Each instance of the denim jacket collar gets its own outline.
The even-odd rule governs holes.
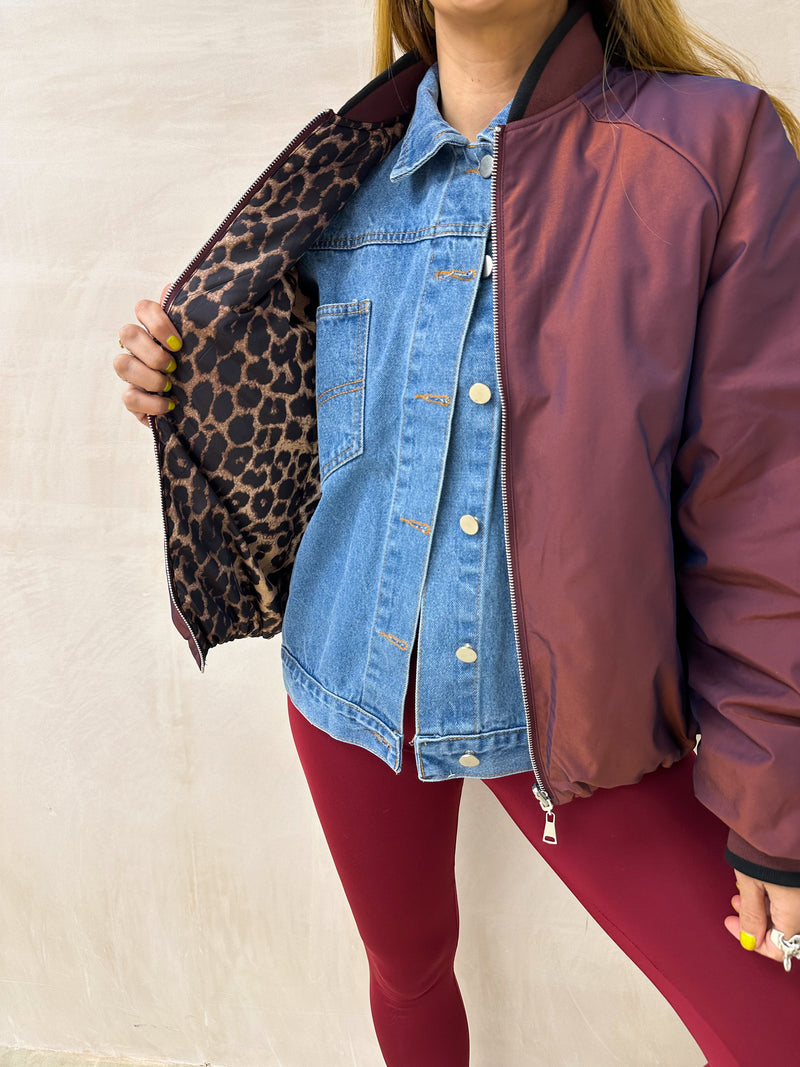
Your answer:
[[[445,144],[467,148],[472,144],[468,138],[456,130],[443,119],[438,106],[439,92],[438,63],[434,63],[427,71],[417,89],[415,109],[401,146],[397,161],[390,173],[390,180],[394,182],[412,174],[434,157]],[[505,122],[511,106],[510,101],[501,111],[477,136],[476,144],[493,143],[494,127]]]

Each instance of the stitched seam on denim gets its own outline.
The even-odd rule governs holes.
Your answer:
[[[333,456],[326,460],[325,464],[321,466],[321,472],[329,473],[333,464],[335,464],[338,460],[347,458],[348,454],[354,451],[357,447],[355,443],[350,443]]]
[[[407,130],[403,137],[402,142],[401,149],[398,157],[398,161],[396,165],[398,169],[404,169],[409,150],[409,143],[408,130]]]
[[[368,666],[371,662],[374,644],[374,634],[377,628],[376,621],[381,610],[382,594],[391,534],[391,529],[387,536],[383,556],[370,640],[366,662]],[[429,268],[423,276],[424,280],[422,291],[418,303],[413,332],[410,340],[409,353],[413,355],[422,308],[424,304],[428,284]],[[398,438],[402,442],[406,421],[406,405],[403,405]],[[396,477],[389,514],[394,514],[397,503],[398,480]],[[446,194],[446,186],[441,198],[437,220],[441,217]],[[408,388],[411,371],[411,357],[407,365],[406,390]],[[429,256],[428,269],[434,253],[433,249]]]
[[[366,360],[366,351],[365,347],[366,339],[364,335],[365,323],[366,315],[360,314],[358,320],[357,351],[359,361],[365,364]],[[359,413],[359,406],[357,400],[352,406],[351,446],[347,451],[357,450],[359,445],[356,429]],[[363,388],[356,391],[363,393]],[[366,377],[362,374],[362,380]]]
[[[289,661],[289,667],[298,670],[303,676],[303,680],[307,679],[308,683],[330,698],[336,704],[342,704],[362,716],[370,719],[381,725],[386,726],[377,717],[358,705],[333,693],[329,690],[309,671],[295,654],[289,650],[286,644],[282,644],[280,651],[281,658]],[[356,725],[367,730],[367,727],[357,719],[353,719]]]
[[[450,397],[444,394],[415,394],[413,399],[422,399],[427,402],[434,403],[447,407],[450,402]]]
[[[441,224],[438,220],[434,223],[413,229],[394,231],[367,231],[345,238],[330,238],[331,242],[341,242],[388,235],[393,236],[411,236],[433,232]],[[454,223],[447,223],[448,228],[461,229],[472,227],[485,228],[477,223]],[[444,204],[440,204],[439,215],[440,216]]]
[[[416,520],[400,517],[400,521],[422,531],[426,536],[430,534],[430,526],[426,523]]]
[[[414,681],[415,693],[415,736],[420,733],[419,712],[419,695],[417,683],[417,678],[421,673],[422,659],[421,654],[425,617],[425,607],[427,591],[423,585],[419,606],[416,636],[417,644],[417,658]],[[425,779],[424,765],[420,757],[418,768],[420,776]]]
[[[356,358],[363,366],[366,356],[364,335],[370,303],[366,301],[359,301],[355,308],[342,314],[336,310],[342,308],[352,308],[352,304],[327,305],[321,318],[329,317],[346,318],[357,314]],[[325,477],[359,450],[359,442],[356,437],[356,425],[358,418],[358,403],[353,403],[352,422],[350,434],[350,442],[320,465],[320,478]],[[323,392],[324,400],[317,399],[317,410],[331,399],[351,393],[364,393],[365,375],[359,379],[337,386]],[[343,389],[344,385],[356,384],[356,389]]]
[[[480,172],[479,168],[471,168],[473,169],[468,169],[463,172],[463,173],[468,174],[479,174]]]
[[[442,229],[448,231],[441,236],[481,236],[486,230],[485,224],[475,223],[438,222],[434,224],[412,230],[386,231],[371,231],[344,237],[331,237],[324,241],[320,240],[313,246],[314,250],[331,250],[351,248],[361,243],[392,243],[389,239],[406,238],[418,239],[433,238],[440,235],[437,230]],[[349,307],[343,304],[334,306]]]
[[[317,319],[321,318],[332,317],[343,318],[355,315],[361,316],[366,313],[369,301],[363,300],[354,302],[343,302],[322,305],[317,309],[316,316]]]
[[[365,730],[373,736],[381,743],[388,748],[391,748],[391,744],[382,737],[374,731],[364,727]]]
[[[482,513],[480,520],[480,528],[481,532],[477,589],[476,594],[476,633],[478,633],[479,622],[481,615],[481,604],[483,588],[482,584],[485,541],[485,532],[487,528],[487,497],[492,469],[491,461],[486,463],[486,475],[484,487]],[[476,669],[474,683],[474,726],[477,733],[479,729],[478,716],[479,701],[478,686],[478,673]],[[495,435],[496,407],[490,425],[488,454],[491,458]],[[494,307],[492,307],[492,322],[494,315]],[[499,470],[497,481],[499,485]]]
[[[461,337],[458,350],[463,358],[463,351],[470,322],[474,312],[477,290],[475,288],[472,298],[472,302],[463,324]],[[443,453],[442,461],[440,465],[439,480],[436,492],[437,500],[440,496],[446,463],[446,459],[450,446],[450,438],[448,437]],[[461,369],[461,358],[457,368],[454,364],[453,372],[454,378],[453,382],[454,390],[457,385]],[[421,777],[425,779],[424,766],[420,760],[420,769]],[[425,594],[423,590],[423,605],[421,619],[424,614],[424,600]],[[421,633],[422,627],[420,623],[420,647],[421,645]],[[421,397],[424,395],[418,394],[414,397]]]
[[[520,726],[518,727],[507,727],[502,729],[490,731],[480,731],[475,734],[455,735],[447,735],[439,737],[424,738],[420,739],[420,746],[433,745],[444,745],[445,743],[467,741],[477,742],[486,739],[494,739],[506,734],[511,735],[522,734],[526,734],[526,726]]]
[[[473,285],[472,298],[466,317],[462,325],[462,331],[458,347],[459,357],[457,366],[454,366],[453,395],[455,395],[462,368],[462,362],[469,326],[475,311],[479,282]],[[446,462],[441,462],[439,484],[437,488],[437,499],[440,499],[441,488],[444,477]],[[449,452],[453,429],[451,420],[450,432],[445,447],[445,458]],[[470,666],[474,672],[475,677],[477,677],[477,660],[472,664],[464,664]],[[477,644],[477,626],[474,642]]]
[[[336,396],[359,391],[364,385],[366,379],[362,378],[331,387],[318,396],[317,403],[318,408]],[[346,389],[345,386],[353,386],[357,388]]]
[[[457,365],[453,365],[453,390],[454,394],[457,387],[464,347],[469,326],[474,310],[479,282],[476,282],[477,271],[472,279],[474,283],[471,303],[462,326],[462,331],[458,348],[460,355]],[[446,464],[445,460],[450,446],[450,435],[448,435],[439,469],[439,478],[436,490],[436,499],[440,499],[442,485]],[[418,308],[418,315],[412,340],[411,352],[413,352],[419,318],[419,309],[424,304],[427,281]],[[443,192],[440,210],[440,214],[443,209],[447,191],[452,183],[455,171],[452,167],[450,178],[446,184]],[[420,765],[421,777],[425,777],[424,766]],[[481,233],[485,235],[487,231],[485,226],[481,228]],[[405,421],[405,413],[404,411],[403,426]]]

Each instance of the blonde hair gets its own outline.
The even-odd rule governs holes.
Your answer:
[[[780,118],[795,151],[800,159],[800,121],[785,103],[766,89],[756,72],[753,62],[689,21],[676,0],[591,0],[595,25],[605,23],[607,28],[603,75],[609,64],[656,72],[677,72],[734,78],[766,90]],[[436,50],[432,10],[427,0],[376,0],[374,66],[376,75],[388,67],[395,59],[395,43],[401,52],[416,50],[427,63],[434,63]]]

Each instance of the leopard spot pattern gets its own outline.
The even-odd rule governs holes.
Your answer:
[[[293,562],[303,533],[319,499],[320,483],[316,428],[314,299],[299,284],[296,264],[375,165],[385,157],[406,129],[402,121],[390,126],[354,122],[329,113],[298,146],[271,166],[227,227],[200,252],[173,292],[167,312],[184,340],[173,379],[174,413],[154,419],[161,483],[173,617],[184,636],[190,631],[195,657],[201,666],[210,647],[246,635],[274,636],[281,628]]]

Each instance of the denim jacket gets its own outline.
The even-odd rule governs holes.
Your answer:
[[[418,626],[415,753],[419,776],[428,780],[469,775],[488,777],[531,768],[511,609],[499,474],[500,411],[495,368],[489,240],[490,182],[494,127],[505,119],[508,107],[471,143],[443,120],[439,112],[437,67],[431,67],[419,85],[413,118],[404,137],[370,175],[298,265],[316,300],[316,388],[321,497],[297,551],[283,625],[284,680],[290,697],[305,716],[337,738],[365,746],[398,771],[401,766],[403,709],[410,649]]]
[[[766,92],[731,79],[629,69],[622,61],[605,66],[600,26],[585,0],[575,0],[537,54],[496,134],[491,189],[496,369],[501,428],[500,471],[513,626],[537,797],[545,810],[623,784],[690,754],[702,734],[693,774],[696,797],[729,826],[729,857],[796,879],[800,868],[800,579],[797,530],[800,464],[800,163]],[[243,636],[272,636],[282,625],[295,556],[321,497],[315,381],[316,306],[297,265],[406,132],[425,65],[411,53],[339,109],[319,113],[253,183],[171,286],[162,303],[185,341],[174,382],[175,413],[155,420],[173,618],[201,666],[210,647]]]

